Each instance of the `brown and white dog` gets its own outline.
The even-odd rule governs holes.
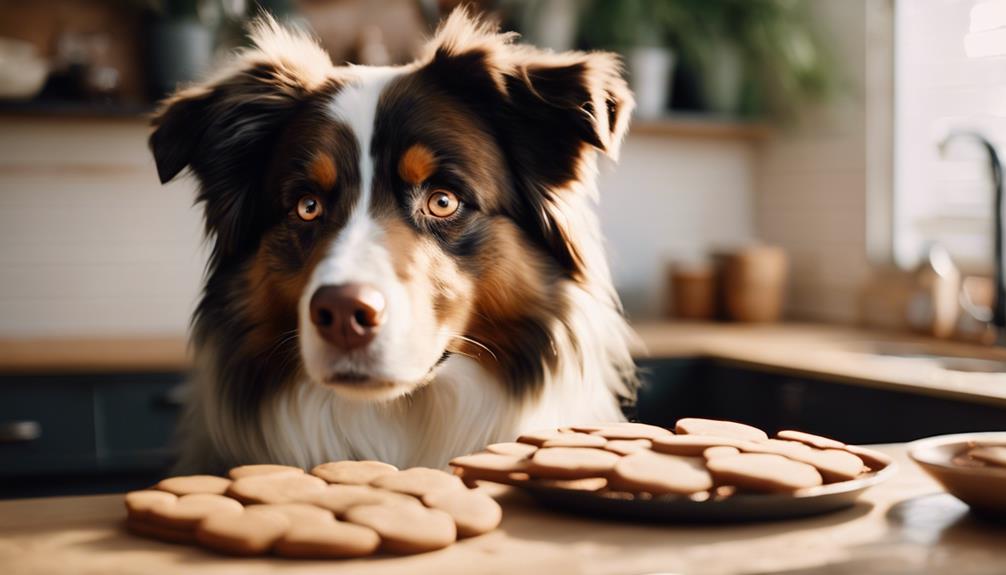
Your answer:
[[[197,177],[208,237],[214,241],[204,291],[193,321],[197,365],[181,468],[209,470],[239,463],[270,462],[306,466],[337,459],[377,459],[403,466],[444,466],[450,457],[516,436],[521,430],[621,418],[618,399],[633,394],[636,373],[629,351],[630,334],[612,285],[594,212],[596,150],[615,157],[633,105],[616,57],[606,53],[552,53],[514,44],[512,37],[457,10],[444,22],[421,59],[402,67],[333,66],[325,52],[308,36],[262,18],[252,28],[253,47],[238,54],[233,65],[211,80],[171,96],[156,115],[150,143],[162,183],[188,168]]]

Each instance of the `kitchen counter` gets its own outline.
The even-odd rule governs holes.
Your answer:
[[[791,323],[760,325],[711,323],[652,322],[633,324],[641,339],[636,356],[661,358],[703,357],[765,370],[796,375],[819,376],[848,384],[897,390],[1006,407],[1006,374],[949,371],[920,360],[880,356],[871,352],[879,345],[911,345],[931,353],[1006,361],[1006,349],[944,341],[903,334],[832,325]],[[185,340],[180,337],[154,338],[74,339],[44,340],[0,339],[0,373],[103,373],[149,371],[186,371],[192,363]]]
[[[505,520],[496,532],[461,542],[445,550],[411,557],[382,557],[363,560],[321,562],[220,557],[198,549],[139,539],[124,531],[121,495],[0,501],[0,561],[5,573],[27,574],[76,573],[119,574],[123,573],[250,574],[266,572],[387,573],[588,573],[592,574],[674,572],[697,574],[776,572],[846,574],[874,572],[897,573],[999,573],[1006,564],[1006,527],[973,519],[964,505],[945,493],[905,457],[903,446],[893,445],[879,447],[896,457],[900,470],[891,480],[866,492],[854,508],[821,517],[757,524],[693,526],[642,525],[553,514],[535,507],[523,494],[500,488]]]

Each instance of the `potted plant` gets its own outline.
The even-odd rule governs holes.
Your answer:
[[[149,52],[150,80],[153,96],[157,98],[173,91],[178,85],[188,83],[199,78],[210,65],[221,34],[233,36],[233,30],[229,30],[228,25],[239,22],[244,18],[248,3],[244,0],[143,0],[153,13],[151,24]]]
[[[581,19],[581,41],[589,47],[613,50],[623,54],[628,68],[630,82],[636,98],[636,112],[639,117],[653,118],[665,114],[669,103],[674,66],[677,58],[676,49],[686,41],[683,33],[691,16],[676,3],[666,0],[593,0],[586,4]]]
[[[811,22],[807,0],[668,0],[691,14],[693,28],[688,46],[702,70],[703,90],[707,107],[712,111],[723,114],[768,114],[788,117],[804,101],[821,99],[832,92],[836,82],[834,66]]]

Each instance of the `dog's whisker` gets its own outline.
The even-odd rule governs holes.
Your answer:
[[[470,337],[451,332],[444,332],[452,339],[458,339],[472,344],[484,350],[491,355],[493,359],[498,362],[498,358],[494,352],[486,345]],[[473,359],[478,359],[469,355],[467,356]],[[467,355],[466,353],[461,355]]]

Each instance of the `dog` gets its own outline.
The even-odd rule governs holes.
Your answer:
[[[612,284],[594,209],[597,153],[616,158],[634,103],[618,58],[610,53],[554,53],[516,44],[515,37],[460,8],[445,19],[417,61],[398,67],[335,66],[311,36],[262,16],[249,27],[252,46],[237,53],[230,65],[206,81],[170,95],[154,115],[149,143],[162,184],[187,170],[196,177],[210,251],[203,292],[191,324],[195,366],[178,469],[208,471],[239,464],[267,462],[309,467],[328,460],[374,459],[402,466],[445,467],[450,458],[532,429],[623,419],[619,404],[634,393],[637,373],[630,352],[634,341]]]

